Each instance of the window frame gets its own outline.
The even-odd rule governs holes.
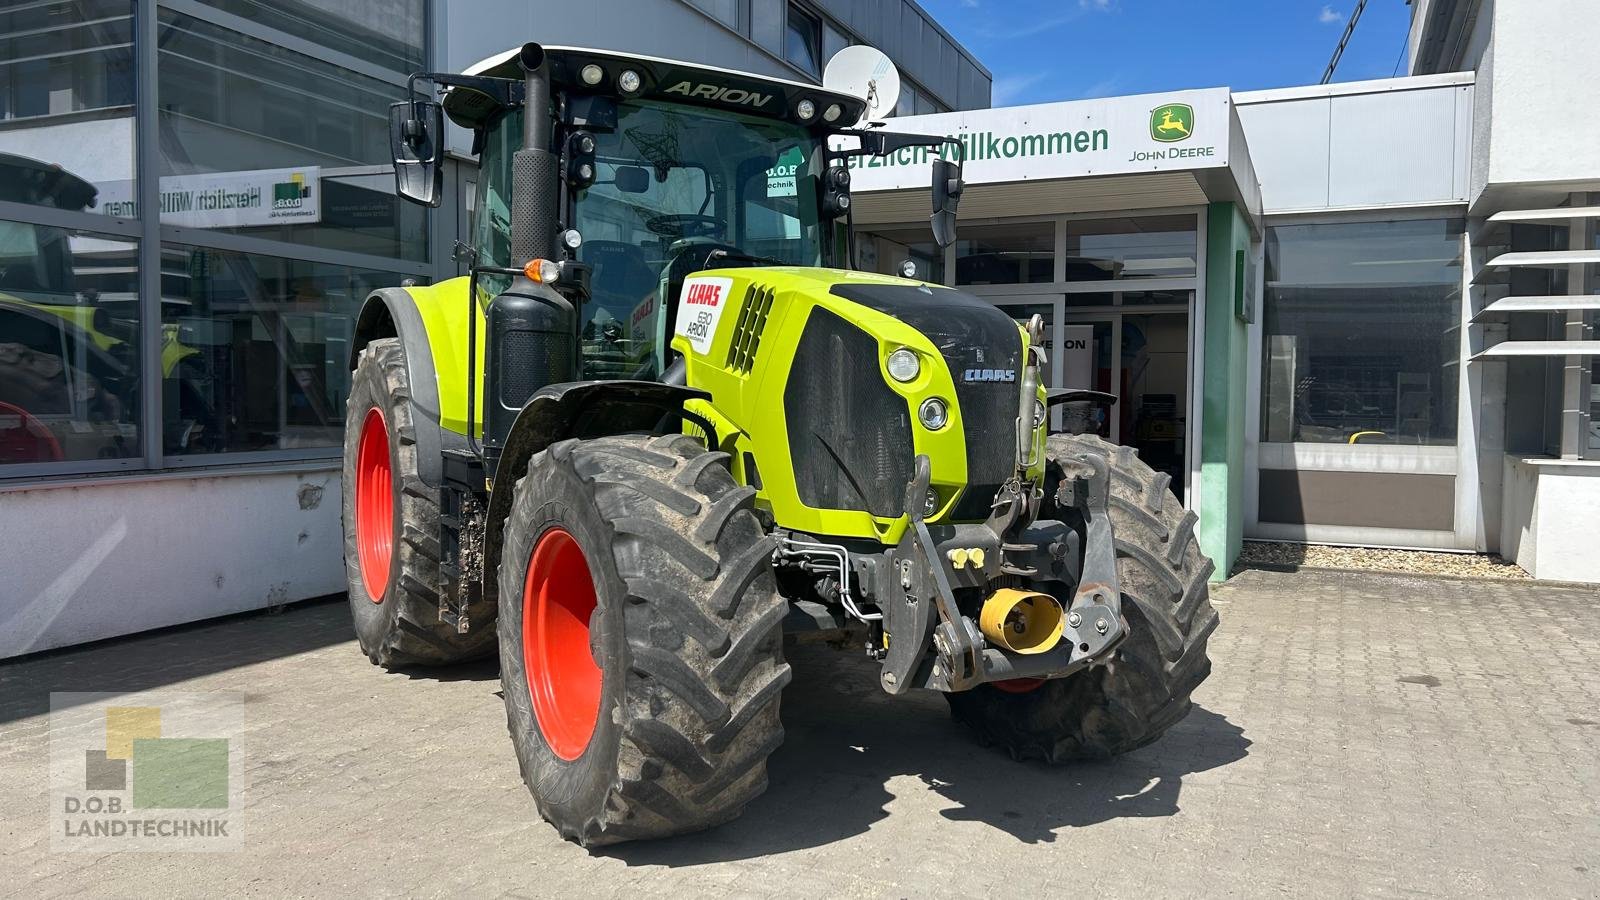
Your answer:
[[[815,77],[820,78],[826,62],[822,57],[823,45],[822,16],[806,7],[791,0],[786,5],[782,57],[786,62],[800,70]],[[814,68],[808,65],[806,61],[798,60],[791,56],[790,39],[792,35],[798,35],[803,40],[810,38],[810,47],[815,53],[815,63]],[[797,18],[803,20],[805,25],[803,35],[796,27]]]

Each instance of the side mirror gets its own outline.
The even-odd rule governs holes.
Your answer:
[[[956,212],[964,186],[959,165],[949,160],[936,158],[932,163],[932,211],[931,224],[935,240],[940,248],[947,247],[956,240]]]
[[[431,100],[401,101],[391,105],[389,118],[391,145],[397,194],[413,202],[435,208],[441,205],[443,189],[443,167],[444,125],[442,104]]]

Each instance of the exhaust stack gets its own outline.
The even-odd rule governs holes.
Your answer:
[[[979,623],[982,633],[993,643],[1006,650],[1020,654],[1036,654],[1046,652],[1054,647],[1063,633],[1064,610],[1056,599],[1046,594],[1010,588],[1001,588],[985,600],[980,610]]]

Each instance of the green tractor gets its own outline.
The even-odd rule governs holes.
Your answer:
[[[440,203],[444,117],[472,132],[481,159],[469,277],[374,293],[358,316],[345,446],[343,511],[350,601],[360,648],[381,667],[442,664],[498,653],[512,745],[539,811],[566,837],[589,846],[700,830],[732,819],[766,787],[766,758],[780,745],[785,635],[808,631],[865,648],[886,693],[937,690],[979,738],[1017,756],[1056,761],[1121,754],[1154,740],[1188,711],[1190,693],[1210,672],[1205,643],[1216,625],[1194,518],[1132,450],[1087,436],[1047,435],[1048,408],[1061,401],[1113,402],[1092,392],[1045,388],[1040,322],[1020,325],[990,303],[939,285],[849,270],[850,167],[871,154],[932,162],[935,238],[949,244],[962,185],[954,141],[858,127],[864,100],[805,84],[615,52],[528,44],[458,74],[417,75],[443,92],[442,103],[413,94],[390,110],[399,193],[424,205]]]

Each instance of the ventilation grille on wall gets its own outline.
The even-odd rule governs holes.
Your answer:
[[[752,370],[761,335],[767,320],[774,297],[773,288],[752,284],[748,289],[737,321],[727,358],[727,368],[739,374],[746,375]]]

